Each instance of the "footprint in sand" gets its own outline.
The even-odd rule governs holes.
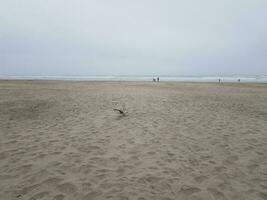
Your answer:
[[[226,172],[227,170],[227,168],[223,166],[218,166],[214,167],[215,171],[219,173]]]
[[[38,184],[36,184],[34,185],[28,186],[23,188],[19,193],[21,195],[25,195],[40,188],[42,186]]]
[[[67,194],[73,194],[77,192],[77,188],[74,184],[70,183],[66,182],[68,183],[64,183],[62,184],[57,186],[57,189],[61,192]]]
[[[212,198],[212,199],[217,200],[227,200],[227,199],[222,192],[221,192],[214,188],[208,188],[208,190],[207,188],[208,192]]]
[[[198,183],[200,184],[208,178],[205,176],[197,176],[193,178],[195,179],[194,180]]]
[[[143,197],[139,197],[138,200],[147,200]]]
[[[62,194],[58,194],[54,196],[53,199],[54,200],[62,200],[66,197]]]
[[[91,192],[85,195],[82,199],[83,200],[89,200],[94,199],[101,194],[95,191],[94,191],[92,192]]]
[[[85,182],[81,184],[83,192],[84,191],[90,191],[92,188],[92,183],[88,182]]]
[[[188,195],[192,195],[193,194],[201,191],[202,190],[198,188],[185,185],[183,185],[180,190],[179,192],[180,194],[188,196]]]
[[[53,186],[57,185],[61,180],[62,182],[62,179],[54,177],[55,178],[49,178],[45,180],[40,184],[42,185]]]
[[[49,192],[45,191],[44,192],[40,192],[36,194],[31,198],[29,198],[35,200],[42,199],[44,198],[44,199],[48,197],[49,196]]]

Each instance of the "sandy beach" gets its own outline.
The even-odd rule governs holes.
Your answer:
[[[7,200],[105,200],[253,200],[267,200],[267,84],[170,83],[134,82],[86,82],[64,81],[13,81],[0,81],[0,200]],[[126,109],[125,117],[113,110],[113,108]]]

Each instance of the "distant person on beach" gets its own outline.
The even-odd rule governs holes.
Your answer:
[[[221,83],[221,79],[217,80],[220,82],[218,83]]]
[[[242,80],[238,79],[238,83],[239,82]]]
[[[157,82],[159,82],[159,77],[157,77]]]

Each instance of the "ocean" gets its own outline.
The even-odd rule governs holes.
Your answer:
[[[40,80],[62,80],[85,81],[153,81],[153,78],[157,78],[157,76],[109,76],[111,75],[103,76],[12,76],[0,75],[0,79],[5,80]],[[160,76],[159,75],[160,81],[169,82],[218,82],[220,78],[222,83],[223,82],[227,82],[231,83],[236,82],[240,79],[240,82],[249,83],[267,83],[267,75],[251,76],[237,75],[235,76]]]

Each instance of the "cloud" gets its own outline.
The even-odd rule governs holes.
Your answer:
[[[222,1],[206,0],[202,1],[154,0],[138,0],[134,1],[112,0],[101,0],[89,1],[79,0],[75,1],[67,0],[27,0],[23,1],[15,0],[7,1],[1,0],[0,14],[1,12],[0,28],[0,74],[21,75],[95,75],[105,74],[120,75],[174,74],[178,75],[267,74],[266,62],[267,26],[265,22],[267,15],[267,2],[263,0],[246,1],[242,0],[232,1],[228,0]]]

